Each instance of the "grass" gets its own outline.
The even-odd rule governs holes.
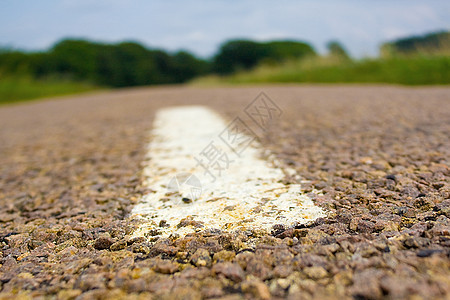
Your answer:
[[[402,56],[373,59],[365,59],[356,61],[339,59],[335,57],[311,57],[306,59],[286,62],[279,65],[262,65],[252,70],[238,73],[226,77],[210,76],[197,79],[191,84],[198,85],[236,84],[259,83],[379,83],[401,84],[408,85],[423,85],[450,84],[450,55],[421,55],[419,56]]]
[[[413,85],[423,85],[450,84],[450,58],[448,54],[435,55],[395,56],[375,59],[351,60],[340,59],[336,57],[312,57],[300,60],[289,61],[275,65],[261,65],[252,70],[238,73],[225,77],[211,75],[194,80],[191,85],[210,86],[238,84],[271,83],[383,83]],[[10,103],[39,98],[73,94],[99,89],[100,87],[88,83],[78,82],[56,77],[51,77],[44,79],[34,79],[30,76],[24,75],[10,75],[4,76],[0,75],[0,104]]]
[[[47,97],[58,96],[79,93],[99,89],[99,87],[88,83],[78,82],[63,79],[53,78],[49,78],[37,80],[25,75],[13,75],[1,76],[0,74],[0,104],[13,103],[21,101]]]

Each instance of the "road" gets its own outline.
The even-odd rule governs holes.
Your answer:
[[[219,298],[227,299],[258,298],[323,299],[330,298],[407,298],[442,299],[450,295],[450,169],[450,87],[409,88],[390,86],[286,86],[229,87],[218,88],[162,87],[127,89],[0,107],[0,241],[1,245],[0,296],[55,297],[62,299],[147,298],[186,299]],[[153,190],[147,179],[153,177],[143,172],[153,154],[148,149],[155,115],[164,108],[182,105],[200,105],[211,109],[230,122],[238,116],[255,133],[262,148],[261,159],[275,162],[285,175],[281,183],[287,186],[300,185],[301,191],[326,213],[325,217],[291,228],[276,224],[269,233],[250,229],[234,231],[204,230],[194,222],[179,225],[199,227],[196,233],[157,238],[133,235],[144,221],[131,215],[131,211]],[[280,109],[279,116],[262,129],[246,112],[246,108],[263,91]]]

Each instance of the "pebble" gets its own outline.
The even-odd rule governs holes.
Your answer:
[[[322,267],[306,267],[308,268],[304,268],[303,271],[309,278],[317,280],[317,279],[321,279],[327,276],[328,274],[326,270]]]
[[[102,250],[109,249],[112,244],[113,244],[113,240],[111,238],[107,237],[100,237],[96,239],[94,243],[94,248],[98,250]]]
[[[110,248],[111,251],[117,251],[125,249],[127,246],[127,242],[125,240],[121,240],[121,241],[116,242],[111,245]]]
[[[247,280],[242,283],[241,286],[242,291],[245,293],[251,294],[252,298],[257,299],[261,299],[266,300],[271,299],[271,297],[269,289],[262,281],[255,279],[250,279],[252,280]]]
[[[201,248],[200,248],[191,256],[190,261],[192,264],[198,267],[210,267],[212,263],[212,260],[208,250]]]
[[[218,263],[213,266],[212,270],[213,274],[220,275],[220,274],[225,276],[226,278],[230,279],[235,282],[240,282],[244,279],[245,275],[241,267],[237,264],[232,263],[228,262],[224,262],[226,263]]]

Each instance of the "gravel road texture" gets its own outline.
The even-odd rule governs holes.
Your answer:
[[[448,299],[450,292],[450,87],[408,88],[389,86],[258,86],[254,87],[211,88],[169,87],[130,89],[0,107],[0,298],[105,299],[127,298],[132,299],[283,299]],[[242,113],[245,107],[263,90],[283,111],[282,116],[263,133],[260,142],[286,168],[291,168],[307,182],[301,186],[327,213],[327,217],[297,228],[274,227],[269,234],[246,232],[203,232],[177,238],[150,240],[129,237],[140,223],[128,217],[132,207],[150,190],[142,185],[142,169],[155,110],[166,106],[194,104],[208,105],[230,120]],[[296,176],[286,176],[285,183],[298,183]]]

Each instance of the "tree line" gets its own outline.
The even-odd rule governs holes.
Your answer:
[[[73,80],[88,81],[100,85],[117,87],[156,84],[177,83],[183,82],[191,78],[205,73],[208,69],[208,63],[185,51],[181,51],[171,55],[165,51],[148,49],[135,42],[127,42],[116,44],[105,44],[82,40],[63,40],[52,47],[49,51],[28,53],[19,51],[3,51],[0,55],[0,72],[8,74],[22,73],[29,74],[36,78],[41,78],[51,76],[56,76]]]
[[[149,49],[136,42],[125,42],[114,44],[108,44],[84,40],[66,39],[57,43],[47,51],[39,52],[28,52],[4,49],[0,51],[0,74],[24,74],[39,78],[51,77],[66,78],[70,80],[86,81],[105,86],[119,87],[158,84],[182,83],[198,76],[212,73],[227,74],[240,70],[249,69],[264,61],[279,61],[289,58],[315,55],[314,49],[309,45],[303,42],[291,41],[279,41],[264,43],[245,40],[234,40],[224,43],[214,57],[208,60],[202,59],[186,51],[171,53],[158,49]]]
[[[97,85],[117,87],[159,84],[182,83],[202,75],[211,74],[227,75],[243,70],[248,70],[262,63],[271,64],[276,64],[289,59],[299,59],[310,56],[317,56],[316,52],[312,46],[305,42],[285,40],[281,41],[259,42],[241,39],[228,41],[222,44],[215,55],[210,59],[202,59],[186,51],[181,51],[173,53],[158,49],[149,49],[136,42],[123,42],[115,44],[102,43],[85,40],[66,39],[57,43],[47,51],[37,52],[27,52],[0,48],[0,76],[4,75],[25,74],[37,79],[52,77],[93,83]],[[450,32],[436,32],[426,35],[406,38],[383,44],[381,48],[382,54],[392,55],[417,53],[421,51],[436,52],[448,51],[450,47]],[[338,41],[332,41],[327,44],[329,55],[345,60],[351,60],[343,46]]]

